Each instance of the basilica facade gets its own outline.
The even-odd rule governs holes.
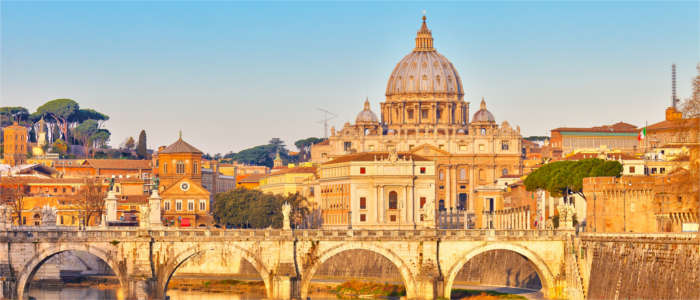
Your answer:
[[[434,207],[445,210],[464,210],[476,213],[493,208],[493,200],[479,196],[479,188],[496,185],[497,178],[522,175],[521,138],[520,129],[511,127],[507,122],[497,123],[495,117],[487,108],[485,100],[481,99],[478,109],[470,119],[469,102],[464,100],[464,90],[460,76],[453,64],[434,48],[432,35],[423,16],[423,21],[415,39],[415,48],[396,65],[388,80],[385,100],[381,105],[380,118],[371,110],[369,100],[365,100],[363,109],[357,116],[354,124],[347,123],[339,130],[332,128],[328,140],[312,146],[312,162],[325,163],[349,154],[379,152],[400,152],[413,154],[435,161]]]

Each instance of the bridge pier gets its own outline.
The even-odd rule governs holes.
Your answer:
[[[287,276],[274,276],[271,283],[270,292],[268,295],[268,298],[273,299],[285,300],[294,299],[300,299],[301,296],[300,291],[301,290],[300,285],[301,281],[297,277]]]
[[[436,299],[444,297],[444,282],[442,278],[438,277],[432,278],[416,279],[414,291],[415,291],[415,295],[408,295],[407,293],[407,298],[412,299]]]
[[[13,278],[3,278],[1,279],[0,280],[0,285],[2,289],[2,293],[1,296],[2,299],[16,299],[17,297],[17,280]]]
[[[159,293],[159,289],[156,281],[152,279],[129,279],[127,289],[127,299],[132,300],[143,300],[160,299],[164,299],[166,295],[162,295],[162,292]]]

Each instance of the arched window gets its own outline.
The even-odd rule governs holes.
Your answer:
[[[176,174],[184,174],[185,172],[185,166],[183,161],[177,161],[176,164]]]
[[[439,173],[439,180],[444,180],[444,172],[442,169]]]
[[[389,194],[389,209],[397,209],[398,205],[398,195],[396,191],[391,191]]]
[[[507,168],[503,168],[502,170],[502,174],[503,176],[508,175],[508,170]]]
[[[460,170],[459,177],[460,180],[466,180],[466,170],[465,168],[461,168]]]

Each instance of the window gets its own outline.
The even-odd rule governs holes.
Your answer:
[[[159,166],[159,161],[157,158],[156,163],[156,168],[160,167]]]
[[[439,199],[439,210],[445,210],[445,202],[442,198],[440,201]]]
[[[426,168],[425,167],[421,167],[420,170],[420,174],[425,174],[426,172]]]
[[[198,173],[198,163],[199,162],[195,161],[193,163],[193,173],[196,174]]]
[[[177,161],[176,164],[176,174],[184,174],[185,172],[185,166],[183,161]]]
[[[389,194],[389,209],[397,209],[398,205],[398,195],[396,191],[391,191]]]
[[[412,150],[414,147],[414,145],[412,144],[409,145],[409,150]]]
[[[369,151],[374,151],[374,145],[369,145]]]
[[[164,209],[165,211],[169,211],[170,209],[170,201],[168,200],[167,199],[164,203]]]
[[[64,223],[64,217],[62,214],[60,217],[60,224],[63,225]]]
[[[188,200],[188,211],[194,211],[195,207],[194,200]]]
[[[486,128],[482,128],[480,129],[481,135],[486,135]]]
[[[467,145],[460,145],[459,148],[460,151],[466,151],[468,150]]]
[[[167,174],[168,170],[168,166],[167,162],[163,164],[163,173],[166,174]]]
[[[439,188],[440,190],[444,189],[444,185],[440,185]]]
[[[442,169],[439,174],[439,180],[444,180],[444,172]]]
[[[466,173],[467,173],[465,168],[461,168],[459,171],[459,179],[462,180],[466,180]]]
[[[66,189],[64,186],[62,189],[63,194],[64,193],[66,193]]]
[[[507,168],[503,168],[502,171],[502,176],[508,175],[508,171]]]
[[[484,144],[480,144],[479,147],[479,151],[482,151],[482,153],[485,149],[485,145]]]
[[[360,167],[360,174],[365,174],[366,172],[366,168],[364,167]]]
[[[420,217],[420,221],[424,221],[424,219],[425,215],[423,214],[421,214]]]
[[[459,202],[458,209],[466,210],[467,208],[467,203],[468,195],[465,193],[460,193],[459,196]]]
[[[360,220],[361,222],[365,222],[366,220],[366,214],[360,214]]]
[[[504,150],[509,150],[509,145],[508,141],[502,141],[501,149]]]
[[[665,168],[660,168],[659,172],[660,174],[664,174],[665,172]]]
[[[182,209],[182,200],[176,200],[176,211],[181,211]]]
[[[407,109],[408,119],[413,119],[413,109],[408,109],[408,111]]]
[[[657,168],[652,168],[651,170],[651,174],[656,174],[657,170]]]
[[[426,197],[420,197],[420,208],[422,209],[424,206],[426,202]]]
[[[348,152],[349,151],[350,151],[352,146],[352,142],[344,142],[344,151]]]
[[[57,193],[57,188],[54,188],[53,191],[55,193]]]
[[[427,109],[423,109],[421,112],[421,118],[426,119],[428,118],[428,111]]]
[[[360,209],[366,209],[366,197],[360,197]]]
[[[444,144],[440,144],[438,148],[441,150],[444,150],[445,147]]]
[[[199,210],[202,211],[206,211],[206,200],[200,200],[199,203]]]
[[[634,166],[630,166],[629,169],[629,173],[635,173],[635,167]]]
[[[396,215],[391,215],[390,218],[391,223],[392,222],[396,222]]]

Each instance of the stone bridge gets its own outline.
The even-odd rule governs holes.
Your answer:
[[[255,268],[264,282],[268,299],[306,299],[309,292],[309,285],[315,273],[327,259],[345,251],[360,249],[374,252],[383,256],[393,263],[401,274],[408,299],[422,299],[449,298],[455,278],[464,264],[477,255],[492,250],[504,250],[518,253],[531,262],[541,281],[543,294],[549,298],[566,298],[568,293],[567,282],[581,282],[566,278],[566,265],[573,234],[569,231],[506,230],[271,230],[243,230],[173,229],[147,230],[136,228],[90,228],[86,230],[56,229],[37,228],[0,231],[1,248],[0,259],[3,293],[6,298],[25,299],[27,288],[37,270],[52,256],[65,251],[83,251],[96,256],[109,265],[118,278],[122,289],[129,299],[163,299],[170,279],[178,268],[193,257],[203,260],[225,260],[234,256],[243,258]]]

